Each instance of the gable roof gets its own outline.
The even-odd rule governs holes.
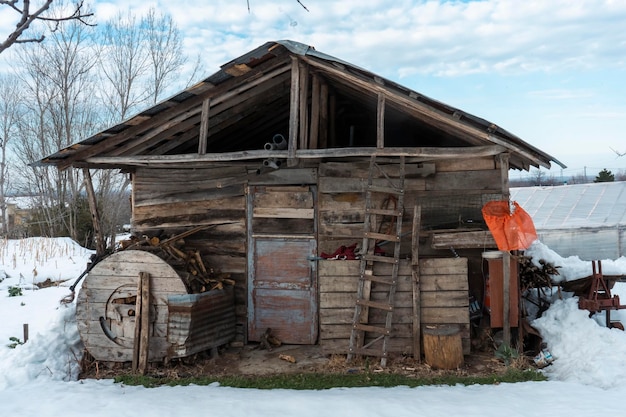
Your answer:
[[[304,158],[366,156],[375,151],[391,155],[402,154],[427,159],[446,157],[451,149],[466,148],[468,156],[510,152],[510,168],[527,170],[532,166],[549,168],[552,161],[565,168],[562,163],[493,123],[425,96],[349,63],[317,51],[311,46],[288,40],[267,43],[223,65],[219,71],[198,83],[124,121],[42,159],[35,165],[53,165],[62,169],[72,166],[104,168],[196,163],[277,157]],[[328,115],[313,114],[323,96],[320,92],[324,87],[332,92],[332,104],[322,102],[326,108],[334,106],[334,114],[342,115],[332,122],[335,129],[327,137],[313,128],[311,121]],[[275,152],[263,148],[278,133],[289,139],[289,149]],[[311,110],[293,109],[299,98],[300,102],[311,102]],[[381,101],[384,111],[380,117]],[[311,139],[306,140],[310,128]]]

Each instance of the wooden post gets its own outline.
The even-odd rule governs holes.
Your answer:
[[[381,149],[384,148],[384,133],[385,111],[385,96],[381,93],[378,94],[377,109],[377,148]]]
[[[202,155],[206,154],[208,137],[209,123],[210,98],[208,98],[202,102],[201,122],[200,127],[198,147],[198,154]]]
[[[94,230],[96,247],[96,255],[100,257],[104,256],[106,249],[105,240],[102,231],[95,193],[90,172],[88,168],[83,168],[83,175],[87,193],[88,201],[91,213]]]
[[[146,372],[148,367],[149,357],[150,333],[150,308],[151,304],[150,281],[150,274],[146,272],[141,272],[140,275],[141,287],[142,285],[141,296],[142,299],[141,303],[142,307],[140,319],[141,319],[140,343],[139,356],[138,370],[143,376]]]
[[[149,359],[150,331],[150,306],[151,302],[150,285],[150,274],[146,272],[140,272],[137,290],[137,295],[135,309],[135,326],[132,365],[132,372],[144,375],[147,371]]]
[[[137,288],[135,306],[135,324],[133,344],[133,353],[131,365],[131,369],[133,373],[137,373],[139,361],[140,353],[141,320],[142,300],[142,273],[140,273]]]
[[[505,347],[510,347],[510,342],[511,331],[510,324],[510,278],[511,280],[510,265],[511,260],[509,251],[503,251],[503,258],[502,260],[503,270],[503,342]]]
[[[308,149],[308,140],[307,136],[309,132],[308,103],[309,71],[308,67],[305,63],[301,62],[299,64],[299,77],[300,81],[299,86],[299,127],[299,144],[298,149]]]
[[[297,58],[292,57],[291,68],[290,106],[289,123],[288,154],[288,166],[295,166],[297,163],[295,157],[298,144],[299,118],[300,96],[299,92],[300,88],[300,72]]]
[[[421,227],[421,206],[417,205],[414,207],[412,231],[412,279],[413,325],[412,331],[413,343],[413,354],[414,358],[417,362],[421,362],[421,299],[419,265],[419,235]]]
[[[319,145],[319,134],[320,112],[320,81],[319,76],[313,73],[312,80],[312,90],[311,113],[310,128],[308,149],[317,149]]]
[[[24,325],[23,323],[23,343],[26,343],[29,339],[29,326],[26,322]]]

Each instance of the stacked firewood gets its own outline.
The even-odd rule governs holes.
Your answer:
[[[553,284],[552,277],[558,275],[560,266],[555,266],[541,258],[538,262],[540,266],[535,265],[532,261],[532,257],[521,255],[518,256],[520,281],[522,292],[529,289],[536,288],[552,288]]]
[[[185,283],[189,293],[200,293],[217,289],[221,289],[226,285],[235,286],[235,281],[230,278],[230,274],[221,273],[208,266],[198,250],[186,247],[184,237],[188,236],[188,232],[167,239],[161,240],[158,236],[150,237],[146,236],[138,237],[133,236],[129,239],[121,242],[121,250],[143,250],[148,251],[158,256],[167,262],[179,275]]]

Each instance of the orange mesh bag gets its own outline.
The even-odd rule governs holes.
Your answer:
[[[521,208],[517,202],[512,202],[513,206],[512,213],[509,201],[503,200],[501,201],[492,201],[485,204],[482,209],[482,213],[487,225],[493,236],[499,250],[503,251],[527,249],[537,238],[536,231],[532,219],[528,213]]]

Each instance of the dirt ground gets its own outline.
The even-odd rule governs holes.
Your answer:
[[[356,358],[348,364],[345,355],[325,355],[319,346],[287,345],[276,347],[271,350],[259,349],[257,345],[249,345],[241,347],[225,347],[219,350],[219,354],[212,357],[207,352],[190,357],[174,360],[168,364],[151,365],[148,375],[172,378],[182,378],[203,376],[254,375],[287,374],[294,373],[320,372],[347,373],[364,371],[368,369],[375,372],[389,372],[419,377],[447,375],[478,376],[502,373],[508,368],[504,362],[495,357],[493,352],[476,352],[464,357],[464,363],[460,368],[452,370],[434,370],[423,361],[419,364],[410,356],[394,356],[390,357],[385,368],[381,368],[379,358]],[[109,378],[119,374],[129,372],[130,364],[105,364],[84,358],[82,378]]]

